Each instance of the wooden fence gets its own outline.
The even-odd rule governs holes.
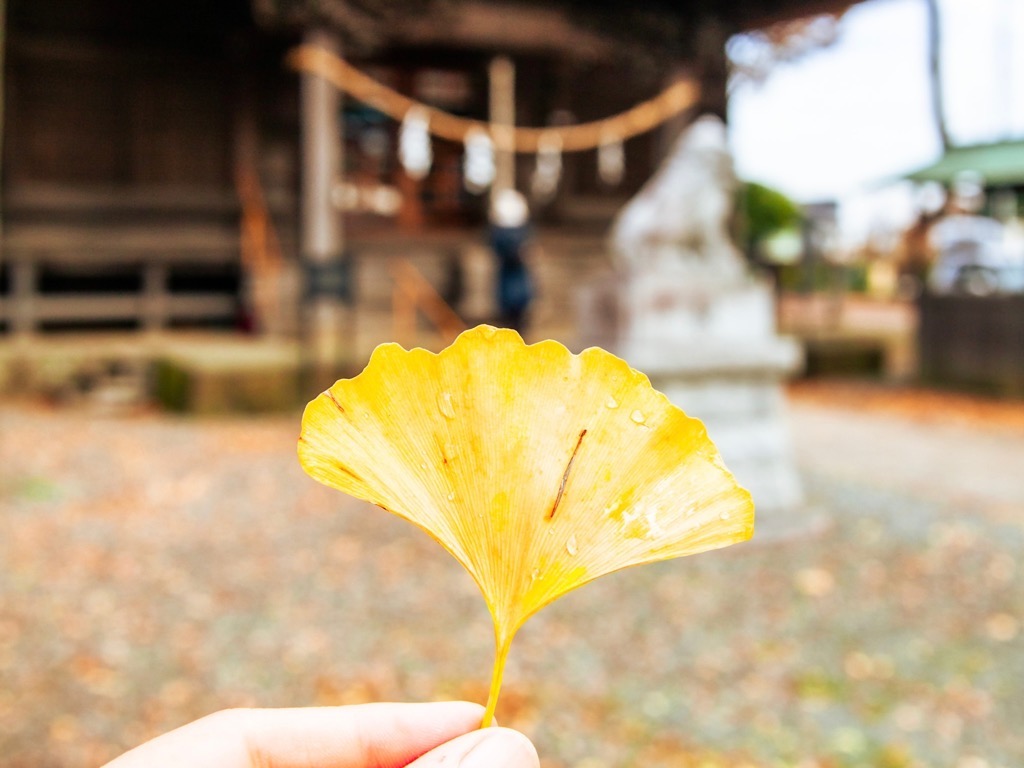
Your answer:
[[[1024,396],[1024,295],[975,296],[924,294],[920,300],[919,340],[920,372],[926,381],[981,390],[995,394]]]
[[[148,227],[93,230],[39,226],[23,226],[6,234],[4,245],[4,260],[8,275],[8,293],[0,299],[0,321],[14,334],[30,334],[49,324],[128,322],[153,331],[175,322],[209,320],[231,321],[238,313],[237,296],[206,291],[171,291],[170,278],[174,272],[191,266],[230,268],[238,263],[237,244],[216,227],[163,230]],[[46,270],[63,270],[66,274],[91,277],[114,274],[125,275],[137,286],[137,290],[45,292],[40,281]]]

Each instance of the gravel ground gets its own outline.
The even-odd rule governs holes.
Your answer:
[[[529,622],[514,645],[498,717],[536,740],[547,768],[635,766],[730,766],[1008,768],[1024,765],[1024,531],[1024,406],[908,392],[804,386],[791,401],[794,443],[812,504],[828,519],[827,527],[782,543],[750,544],[612,575],[566,597]],[[98,764],[152,735],[222,707],[330,704],[392,699],[485,698],[492,653],[490,619],[469,578],[428,538],[410,526],[308,480],[294,460],[298,415],[250,420],[191,420],[148,413],[106,418],[33,404],[5,404],[0,416],[0,767],[76,768]]]

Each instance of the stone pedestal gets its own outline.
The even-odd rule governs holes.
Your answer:
[[[698,288],[688,281],[674,281],[671,276],[646,274],[609,280],[598,286],[589,286],[580,293],[580,327],[587,330],[581,339],[584,346],[599,345],[613,351],[650,378],[653,385],[687,413],[702,420],[737,480],[752,492],[758,513],[758,538],[776,537],[802,525],[804,495],[792,454],[785,417],[782,382],[802,366],[802,350],[794,340],[775,335],[773,295],[770,286],[752,281],[730,287]]]

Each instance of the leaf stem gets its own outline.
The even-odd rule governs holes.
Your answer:
[[[481,724],[481,729],[493,725],[495,712],[503,678],[505,666],[511,645],[512,637],[505,639],[496,636],[496,652],[489,694],[484,715]]]

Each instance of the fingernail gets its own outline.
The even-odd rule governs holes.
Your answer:
[[[463,756],[458,764],[460,768],[536,768],[539,764],[537,753],[532,743],[522,734],[513,730],[502,728],[489,728],[480,732],[481,737]]]

